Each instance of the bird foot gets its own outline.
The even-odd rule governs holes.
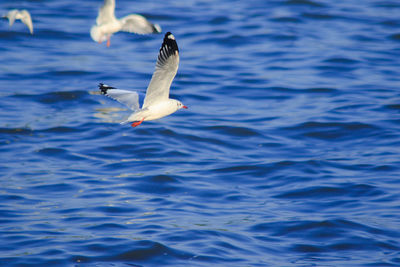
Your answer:
[[[135,127],[141,124],[144,120],[144,117],[141,121],[135,122],[130,125],[133,127]]]

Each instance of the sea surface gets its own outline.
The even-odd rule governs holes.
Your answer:
[[[27,1],[1,0],[0,6],[1,15],[13,8],[30,10],[34,25],[34,35],[18,20],[11,28],[4,18],[0,23],[0,266],[231,266],[400,266],[400,1],[394,0],[249,0],[245,1],[177,0],[117,0],[116,17],[138,12],[161,26],[164,33],[143,36],[120,32],[112,36],[110,47],[93,41],[89,34],[102,0],[33,0]],[[180,48],[180,67],[171,88],[171,95],[189,107],[157,121],[144,122],[136,128],[118,123],[131,113],[120,103],[99,94],[97,86],[100,82],[122,89],[136,90],[144,94],[154,69],[159,48],[167,30],[174,34]]]

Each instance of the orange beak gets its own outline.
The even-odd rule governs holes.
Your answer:
[[[188,107],[184,105],[183,104],[182,108],[188,109]]]

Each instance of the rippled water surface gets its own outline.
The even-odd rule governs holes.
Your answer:
[[[0,23],[0,178],[0,264],[6,266],[381,266],[400,266],[400,2],[392,0],[344,1],[295,0],[247,1],[172,0],[139,1],[117,0],[117,17],[136,12],[144,15],[175,35],[180,49],[180,66],[170,93],[190,108],[156,121],[146,122],[135,128],[117,123],[130,113],[124,106],[99,94],[96,87],[99,82],[144,93],[152,74],[163,34],[143,36],[117,32],[111,39],[111,47],[91,41],[89,33],[102,0],[75,1],[24,1],[2,0],[0,6],[2,14],[13,8],[27,8],[32,14],[35,34],[31,36],[25,26],[18,21],[10,28],[6,20]]]

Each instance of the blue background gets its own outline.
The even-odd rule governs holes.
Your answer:
[[[142,36],[119,32],[111,38],[111,47],[92,41],[89,34],[102,0],[75,1],[60,0],[25,1],[1,0],[0,11],[4,13],[13,8],[30,10],[34,24],[34,36],[19,20],[10,28],[6,20],[0,20],[0,265],[74,266],[400,266],[400,260],[400,147],[400,16],[400,2],[387,0],[339,0],[335,1],[285,0],[212,1],[208,0],[135,1],[117,0],[116,17],[138,12],[161,26],[164,34]],[[180,50],[180,66],[170,93],[190,108],[156,121],[146,122],[136,128],[119,124],[130,112],[119,103],[98,94],[96,85],[101,82],[123,89],[137,90],[144,93],[152,74],[163,35],[170,30],[176,37]]]

